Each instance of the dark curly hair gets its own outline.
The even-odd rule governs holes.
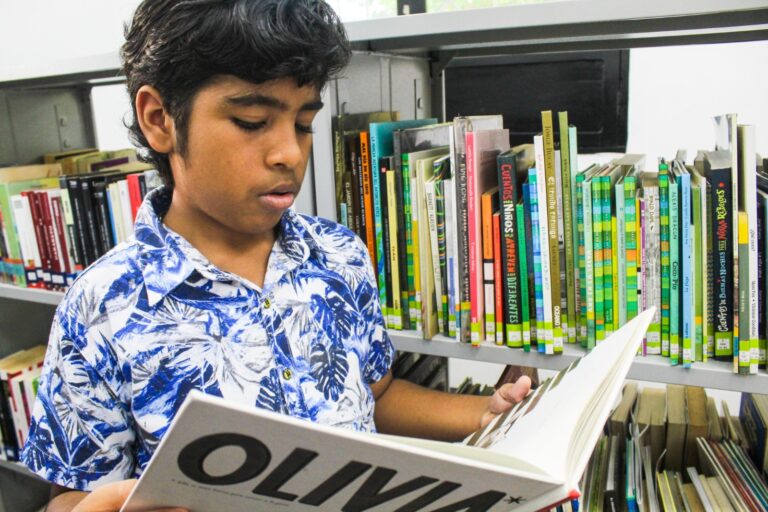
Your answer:
[[[135,99],[140,86],[151,85],[159,91],[165,108],[173,118],[176,126],[178,148],[183,155],[186,150],[188,123],[192,103],[197,92],[218,75],[231,75],[253,83],[261,83],[280,78],[294,78],[300,87],[310,83],[320,89],[347,65],[351,53],[345,29],[334,11],[322,0],[144,0],[137,9],[130,25],[125,25],[126,40],[121,49],[123,68],[132,105],[133,119],[128,127],[132,141],[141,151],[143,159],[155,165],[166,184],[172,188],[173,182],[168,155],[152,150],[136,119]]]

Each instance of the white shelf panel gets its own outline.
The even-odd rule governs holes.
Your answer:
[[[63,292],[58,292],[29,288],[24,288],[6,284],[0,284],[0,298],[5,298],[52,305],[57,305],[63,297]]]
[[[587,352],[579,346],[566,345],[562,355],[547,355],[489,344],[478,347],[462,344],[443,336],[437,336],[431,341],[422,340],[420,332],[390,330],[389,334],[397,350],[477,361],[526,366],[552,370],[560,370]],[[755,391],[766,392],[768,388],[768,374],[762,369],[758,375],[745,376],[733,374],[731,370],[732,366],[729,362],[715,361],[711,360],[705,363],[696,363],[689,369],[670,365],[668,359],[658,356],[637,356],[627,376],[628,379],[695,386],[734,391]]]
[[[723,37],[737,40],[764,39],[768,36],[768,4],[763,0],[675,0],[646,0],[642,2],[607,0],[568,0],[448,12],[428,13],[375,20],[352,22],[346,25],[350,39],[360,48],[375,51],[417,51],[458,48],[469,48],[479,45],[521,45],[574,44],[571,50],[590,49],[589,43],[598,41],[618,43],[620,47],[645,46],[653,40],[663,45],[691,42],[718,42]]]

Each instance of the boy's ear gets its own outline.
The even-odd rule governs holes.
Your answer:
[[[135,102],[137,121],[150,146],[159,153],[171,153],[175,148],[175,126],[172,116],[164,107],[161,95],[158,90],[151,86],[145,84],[137,92]]]

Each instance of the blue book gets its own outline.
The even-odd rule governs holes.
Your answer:
[[[545,321],[544,312],[543,280],[542,267],[541,246],[540,233],[540,224],[537,194],[535,193],[537,185],[536,169],[532,167],[529,171],[529,197],[531,212],[531,218],[532,232],[531,243],[533,250],[533,259],[536,308],[536,314],[537,326],[543,326]],[[536,345],[538,352],[545,353],[545,343],[542,341]]]
[[[677,178],[680,198],[680,216],[679,220],[681,228],[680,251],[682,298],[682,361],[684,367],[688,368],[695,359],[694,348],[694,328],[695,320],[693,312],[693,246],[691,180],[690,175],[685,168],[680,168]]]
[[[669,199],[670,225],[669,229],[670,241],[670,306],[669,310],[670,328],[670,343],[669,352],[671,365],[677,365],[680,361],[681,310],[680,306],[681,284],[680,239],[681,228],[679,186],[678,181],[673,173],[669,173]]]
[[[393,134],[395,130],[411,128],[437,123],[437,118],[426,119],[396,121],[373,123],[369,124],[371,170],[371,176],[379,176],[380,170],[380,158],[394,155]],[[372,187],[374,230],[378,283],[380,300],[382,307],[386,307],[386,287],[387,277],[384,266],[385,252],[383,233],[383,226],[380,181],[373,178]]]

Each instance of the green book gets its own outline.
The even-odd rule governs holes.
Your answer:
[[[666,164],[660,164],[658,177],[659,185],[659,227],[661,291],[661,353],[665,358],[670,356],[670,321],[671,287],[670,278],[671,274],[670,247],[670,211],[669,204],[670,192],[669,175]]]
[[[681,320],[683,311],[680,303],[682,290],[681,279],[680,234],[681,230],[680,221],[680,206],[679,185],[674,173],[669,173],[669,201],[670,225],[669,229],[670,239],[670,305],[669,309],[670,323],[670,361],[673,366],[679,364],[681,359]]]
[[[576,343],[577,307],[576,299],[577,293],[575,275],[575,245],[573,231],[569,224],[573,218],[571,186],[571,165],[577,165],[571,159],[568,119],[568,112],[558,112],[560,141],[561,176],[562,190],[563,233],[565,256],[566,298],[566,311],[568,319],[568,329],[565,334],[568,343]]]
[[[525,234],[525,229],[518,229],[517,234],[518,240],[520,278],[519,280],[521,296],[525,298],[529,297],[528,277],[527,246],[527,242]],[[531,330],[529,304],[529,300],[521,300],[522,337],[524,351],[529,352],[531,348]],[[516,206],[517,226],[525,226],[524,204],[520,201]]]
[[[579,343],[586,348],[587,344],[587,318],[586,267],[585,253],[586,249],[585,240],[583,189],[584,178],[584,174],[580,173],[575,176],[574,182],[576,213],[576,234],[578,262],[579,282],[579,328],[577,332],[577,338]]]
[[[596,278],[595,249],[595,240],[593,230],[592,185],[592,178],[589,176],[591,168],[584,173],[582,180],[582,199],[584,216],[585,268],[586,323],[587,327],[586,348],[590,349],[594,348],[596,341],[597,322],[596,321],[596,289],[595,284]]]
[[[621,176],[617,181],[614,190],[616,202],[617,244],[617,257],[616,257],[618,269],[618,325],[625,325],[627,318],[627,297],[628,293],[627,284],[627,270],[628,258],[621,256],[627,254],[626,230],[626,205],[624,199],[624,183],[625,177]]]
[[[705,352],[703,323],[704,311],[704,290],[702,278],[702,231],[701,192],[700,185],[692,181],[691,188],[692,209],[693,241],[693,272],[692,295],[694,299],[694,337],[693,341],[694,357],[694,361],[703,361]]]
[[[604,307],[605,303],[603,279],[604,271],[603,223],[602,218],[602,183],[599,176],[594,176],[591,180],[591,201],[587,204],[591,205],[592,217],[593,252],[594,276],[593,288],[594,292],[595,344],[599,344],[605,337],[605,320]]]
[[[626,322],[632,319],[639,313],[638,309],[638,278],[637,274],[638,260],[638,246],[637,233],[638,223],[636,203],[636,177],[633,172],[624,177],[623,186],[623,194],[625,225],[625,232],[626,254],[626,261],[625,265],[626,271]]]

